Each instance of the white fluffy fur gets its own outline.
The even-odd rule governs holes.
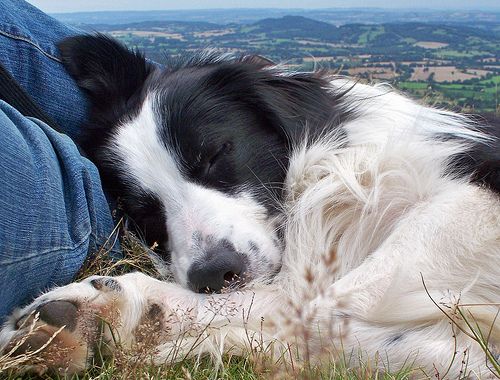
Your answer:
[[[395,371],[407,364],[421,367],[431,376],[436,372],[454,378],[464,375],[463,352],[469,377],[493,378],[480,346],[452,325],[446,315],[432,302],[431,297],[460,325],[465,325],[453,312],[455,304],[481,304],[462,307],[473,314],[479,326],[490,333],[490,348],[497,356],[500,339],[499,323],[495,321],[500,300],[500,200],[496,195],[467,181],[445,175],[449,157],[468,148],[468,143],[484,138],[462,116],[421,106],[383,86],[370,87],[358,84],[345,96],[343,107],[355,109],[357,117],[343,126],[347,136],[343,142],[335,135],[325,136],[297,147],[291,159],[286,182],[287,197],[284,205],[286,220],[285,247],[281,270],[270,284],[256,284],[241,291],[216,295],[195,294],[175,284],[164,283],[137,273],[118,278],[122,291],[96,291],[88,281],[57,289],[44,295],[18,314],[25,314],[49,299],[91,299],[94,304],[107,304],[112,297],[119,300],[122,324],[118,331],[125,341],[132,343],[139,320],[151,304],[161,305],[164,319],[174,326],[175,333],[163,336],[158,348],[157,362],[172,361],[172,350],[175,346],[181,359],[187,351],[194,355],[209,353],[218,359],[223,352],[249,353],[252,347],[265,348],[274,341],[273,354],[285,360],[300,358],[316,361],[338,359],[340,350],[354,354],[350,365],[355,366],[359,357],[384,365]],[[0,342],[6,343],[14,336],[14,317],[3,329]],[[439,140],[438,136],[443,133],[461,136],[464,140]],[[347,80],[338,79],[331,84],[335,87],[352,86]]]

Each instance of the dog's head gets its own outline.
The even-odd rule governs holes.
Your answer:
[[[98,35],[73,37],[61,42],[60,49],[65,67],[91,100],[90,121],[84,132],[82,147],[99,168],[106,190],[121,197],[126,210],[150,245],[154,241],[164,245],[173,275],[178,282],[197,291],[208,289],[219,291],[223,287],[251,280],[268,278],[280,268],[283,245],[279,233],[283,217],[280,206],[291,148],[307,135],[319,134],[335,113],[337,95],[333,94],[325,77],[319,74],[285,73],[274,68],[271,62],[256,56],[233,58],[205,52],[176,64],[161,68],[146,61],[142,55],[132,52],[108,37]]]

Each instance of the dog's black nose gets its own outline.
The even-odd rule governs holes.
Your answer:
[[[213,292],[220,292],[223,288],[227,288],[235,285],[241,283],[246,268],[244,256],[236,251],[232,245],[228,241],[223,241],[206,251],[202,259],[192,264],[188,272],[188,277],[189,285],[193,291],[202,293]]]

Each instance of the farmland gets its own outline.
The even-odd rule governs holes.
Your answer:
[[[236,21],[219,22],[224,12],[219,15],[205,11],[186,13],[184,20],[148,20],[126,23],[78,23],[81,28],[109,33],[131,47],[142,50],[152,59],[159,61],[208,47],[237,54],[261,54],[277,62],[281,62],[295,69],[308,70],[320,67],[337,73],[355,76],[365,81],[386,81],[403,90],[432,103],[470,112],[498,113],[498,88],[500,76],[500,16],[495,13],[450,13],[449,17],[439,16],[444,21],[438,22],[434,13],[423,15],[402,15],[359,12],[359,19],[365,23],[339,23],[339,10],[297,14],[297,10],[290,10],[288,14],[277,14],[270,10],[268,14],[278,16],[251,20],[253,13],[246,16],[244,11],[233,15]],[[355,20],[355,13],[343,12],[347,20]]]

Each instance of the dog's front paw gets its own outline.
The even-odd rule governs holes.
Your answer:
[[[118,343],[128,345],[135,339],[137,328],[148,312],[147,292],[148,284],[156,281],[146,276],[136,273],[118,277],[91,277],[79,283],[75,283],[55,289],[39,297],[30,305],[23,309],[15,311],[0,331],[0,352],[11,358],[16,370],[44,373],[49,370],[67,374],[79,372],[86,368],[98,348],[101,355],[105,354],[114,348]]]

